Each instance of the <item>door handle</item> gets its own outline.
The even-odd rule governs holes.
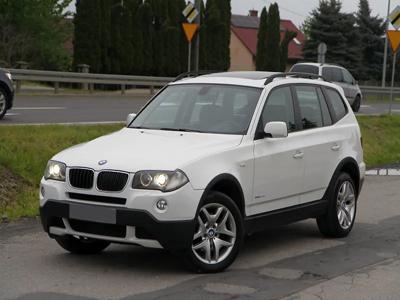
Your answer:
[[[336,151],[340,150],[341,146],[337,144],[336,144],[332,146],[331,149],[331,150]]]
[[[304,155],[304,152],[300,151],[296,151],[296,152],[293,156],[294,159],[302,159]]]

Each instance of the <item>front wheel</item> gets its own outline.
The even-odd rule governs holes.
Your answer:
[[[55,239],[60,246],[66,250],[74,254],[83,254],[87,255],[92,254],[96,254],[101,252],[110,245],[110,242],[98,240],[87,238],[71,236],[56,237]]]
[[[359,112],[361,105],[361,97],[358,95],[357,95],[352,106],[353,111],[355,112]]]
[[[357,197],[354,183],[351,177],[346,173],[341,173],[336,180],[333,188],[328,200],[328,209],[326,214],[317,218],[317,222],[320,232],[325,236],[338,238],[347,236],[349,234],[353,227],[355,220],[357,205]]]
[[[230,197],[222,193],[216,192],[212,192],[201,205],[196,216],[196,224],[191,247],[187,252],[186,256],[186,260],[190,267],[194,269],[198,272],[219,272],[230,266],[235,259],[240,249],[243,240],[244,232],[243,218],[237,206]]]

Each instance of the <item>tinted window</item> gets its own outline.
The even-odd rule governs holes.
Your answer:
[[[322,74],[327,80],[335,82],[343,82],[343,77],[341,69],[336,67],[323,67]]]
[[[329,100],[336,116],[336,117],[338,120],[342,118],[346,115],[347,111],[347,109],[344,103],[342,98],[339,93],[335,90],[331,89],[326,89],[326,92],[329,98]]]
[[[293,104],[293,100],[291,95],[291,91],[289,87],[285,87],[283,88],[278,88],[273,90],[268,97],[267,102],[264,108],[262,113],[260,122],[261,126],[260,130],[263,130],[268,122],[279,121],[286,122],[288,127],[289,132],[296,130]]]
[[[299,72],[304,73],[317,74],[318,76],[319,72],[319,68],[317,66],[301,64],[297,64],[292,67],[291,72]]]
[[[326,100],[320,88],[317,88],[318,97],[320,101],[320,104],[322,112],[323,122],[324,126],[328,126],[333,124],[332,119],[327,105]]]
[[[317,91],[316,87],[306,86],[296,86],[295,89],[300,109],[300,112],[303,129],[310,129],[324,126],[323,119],[321,107],[320,102]]]
[[[352,75],[347,71],[348,70],[342,69],[343,75],[343,80],[345,83],[353,85],[354,83],[354,79]]]

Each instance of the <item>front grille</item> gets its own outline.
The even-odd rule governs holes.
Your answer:
[[[126,204],[126,200],[125,198],[111,197],[105,196],[91,195],[76,193],[69,193],[69,195],[70,199],[87,201],[94,202],[104,203],[125,205]]]
[[[85,221],[70,219],[69,222],[72,229],[79,232],[113,237],[124,238],[126,237],[126,226],[110,224],[106,224],[93,222]]]
[[[70,169],[69,174],[69,179],[71,186],[78,188],[87,189],[93,188],[94,174],[93,170],[85,169],[81,169],[75,168],[77,169]]]
[[[102,191],[106,191],[115,192],[122,191],[125,186],[128,179],[128,174],[119,172],[105,171],[101,171],[103,172],[100,172],[97,178],[97,188]]]

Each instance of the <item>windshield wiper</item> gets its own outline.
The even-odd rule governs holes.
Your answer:
[[[204,133],[204,131],[196,130],[192,129],[176,128],[159,128],[159,130],[170,131],[187,132],[193,132]]]

